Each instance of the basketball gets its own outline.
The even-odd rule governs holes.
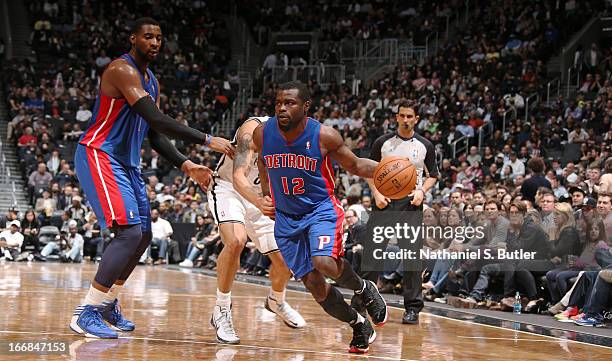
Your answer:
[[[416,183],[417,177],[416,167],[406,158],[395,156],[390,156],[381,160],[374,174],[374,182],[378,191],[386,197],[397,200],[404,198],[414,191]]]

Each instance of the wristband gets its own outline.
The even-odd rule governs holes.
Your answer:
[[[209,134],[205,134],[204,146],[205,144],[206,146],[210,145],[210,144],[212,140],[212,135]]]

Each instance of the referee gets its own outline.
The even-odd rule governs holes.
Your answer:
[[[416,168],[417,178],[415,190],[404,199],[396,200],[390,200],[376,190],[373,179],[367,180],[375,199],[372,216],[368,225],[369,232],[374,226],[387,225],[394,226],[394,222],[407,220],[410,225],[421,226],[422,220],[423,202],[426,194],[437,182],[438,171],[434,146],[430,141],[415,132],[415,128],[419,121],[415,108],[409,101],[403,100],[399,105],[396,117],[398,125],[396,130],[380,137],[373,143],[370,158],[378,162],[383,158],[391,156],[399,156],[408,158]],[[420,261],[404,261],[402,280],[405,311],[402,322],[406,324],[419,324],[419,313],[424,306],[421,289],[422,281]],[[365,268],[373,270],[363,277],[376,282],[383,267],[382,263],[369,258],[370,266]],[[416,250],[417,259],[422,245],[422,239],[417,239],[415,243],[403,245],[399,242],[400,248]],[[376,246],[385,250],[388,239],[381,244]],[[369,257],[372,253],[368,254],[363,256]]]

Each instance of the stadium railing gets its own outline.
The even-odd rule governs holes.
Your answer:
[[[469,137],[465,136],[463,136],[458,139],[452,142],[452,149],[453,159],[456,159],[458,154],[467,153],[467,152],[469,145]]]

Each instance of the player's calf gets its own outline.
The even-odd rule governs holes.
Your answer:
[[[372,320],[373,324],[377,327],[381,327],[386,323],[388,316],[388,309],[385,300],[380,294],[376,286],[373,282],[364,280],[356,274],[348,262],[344,258],[336,260],[330,257],[313,257],[313,263],[317,268],[317,263],[320,267],[331,268],[334,264],[339,267],[339,271],[335,273],[340,275],[334,278],[339,286],[353,290],[357,298],[361,298],[362,302],[365,306]],[[325,258],[331,259],[334,263],[332,264],[329,260],[325,260]]]

